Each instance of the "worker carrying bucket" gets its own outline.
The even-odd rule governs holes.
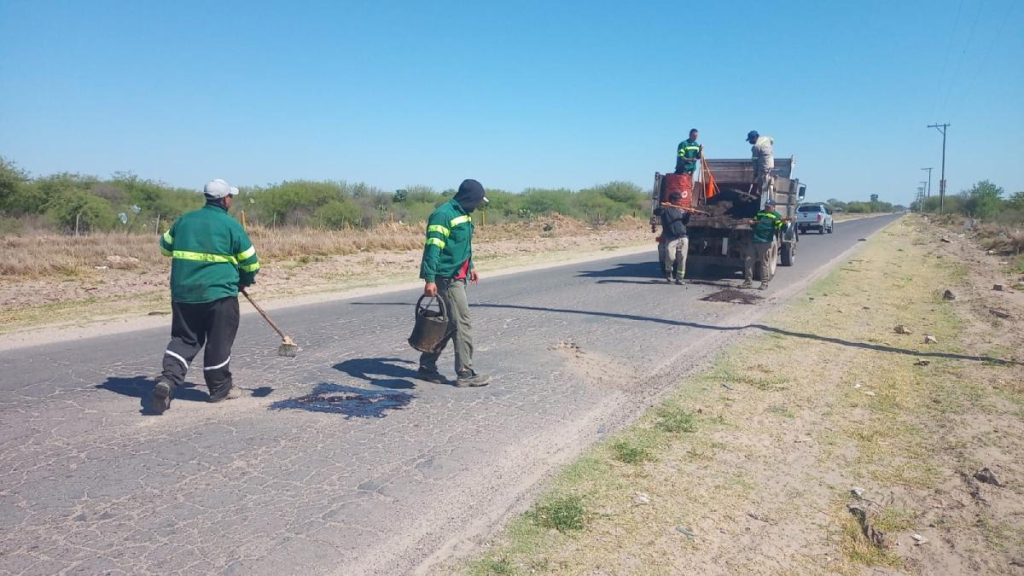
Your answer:
[[[419,363],[418,378],[431,382],[444,383],[446,379],[438,372],[437,361],[449,341],[454,340],[455,355],[456,385],[462,387],[478,387],[488,384],[488,377],[476,372],[473,367],[473,338],[467,294],[467,282],[477,282],[478,277],[472,261],[472,237],[474,228],[471,215],[476,208],[487,203],[483,186],[477,181],[468,178],[462,182],[454,198],[438,207],[428,218],[425,243],[419,276],[425,281],[423,295],[430,298],[438,297],[448,318],[447,329],[435,348],[426,350],[416,344],[427,344],[427,334],[433,334],[441,320],[421,312],[421,306],[417,303],[417,327],[409,343],[422,352]]]

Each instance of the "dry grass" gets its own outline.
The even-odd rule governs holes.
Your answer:
[[[998,254],[1007,255],[1017,255],[1024,254],[1024,227],[992,224],[983,224],[977,228],[977,238],[983,247]]]
[[[158,236],[151,234],[98,233],[78,237],[48,233],[29,233],[0,236],[0,274],[6,278],[74,277],[104,266],[120,269],[142,269],[167,266],[158,249]],[[370,229],[335,230],[250,227],[248,231],[264,262],[346,255],[369,252],[393,252],[419,249],[423,244],[423,225],[386,224]],[[478,227],[477,243],[524,236],[557,237],[582,233],[594,229],[578,221],[557,214],[529,221]],[[636,228],[639,220],[629,218],[611,225],[611,229]]]

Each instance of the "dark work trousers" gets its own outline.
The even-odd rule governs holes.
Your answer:
[[[218,400],[227,395],[232,385],[232,377],[229,367],[232,346],[237,332],[239,321],[239,306],[237,297],[229,297],[207,303],[184,303],[172,302],[172,322],[171,339],[164,354],[162,375],[168,379],[176,386],[182,386],[190,363],[205,343],[203,375],[212,400]]]
[[[455,367],[458,375],[462,375],[472,373],[473,339],[466,285],[466,279],[453,279],[437,278],[436,283],[439,296],[444,300],[449,316],[449,330],[434,353],[422,353],[420,359],[420,367],[430,371],[437,371],[437,361],[450,340],[454,339],[455,357]]]

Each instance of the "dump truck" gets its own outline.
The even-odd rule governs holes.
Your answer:
[[[745,254],[754,239],[750,222],[769,197],[775,200],[777,211],[785,218],[789,219],[773,241],[770,274],[774,274],[777,265],[792,266],[795,260],[799,238],[794,222],[798,205],[805,195],[807,187],[792,175],[795,159],[775,158],[774,185],[768,189],[763,198],[759,189],[751,184],[754,180],[753,162],[749,159],[705,159],[705,175],[701,180],[693,181],[692,176],[656,173],[652,197],[654,206],[666,200],[671,192],[681,192],[684,207],[692,213],[687,229],[689,238],[687,270],[693,271],[712,266],[742,270]],[[754,278],[760,280],[767,278],[760,262],[755,262]],[[709,172],[713,178],[706,177]]]

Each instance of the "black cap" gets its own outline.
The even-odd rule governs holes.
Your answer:
[[[759,133],[755,130],[751,130],[753,131],[748,132],[746,140],[755,139],[759,137]]]
[[[466,179],[461,184],[454,198],[466,212],[472,212],[480,205],[488,202],[485,196],[485,192],[483,186],[477,181],[473,179]]]

